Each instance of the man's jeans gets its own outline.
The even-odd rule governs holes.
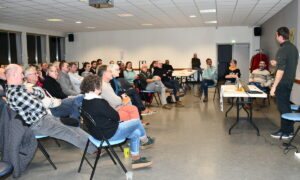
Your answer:
[[[54,138],[63,140],[72,144],[83,150],[84,150],[85,147],[88,139],[89,134],[87,133],[83,130],[78,127],[67,126],[62,124],[62,123],[53,116],[49,115],[46,115],[37,122],[29,127],[31,128],[31,129],[35,135],[42,135],[49,136]],[[93,153],[97,151],[96,147],[90,143],[88,150],[89,153]]]
[[[204,96],[207,97],[208,95],[208,86],[211,86],[215,84],[213,80],[209,79],[203,79],[201,82],[200,89],[200,93],[201,91],[204,92]]]
[[[175,97],[176,102],[180,100],[178,96],[176,96],[177,92],[179,91],[180,85],[178,81],[176,80],[168,80],[170,81],[165,81],[163,82],[166,87],[172,89],[173,89],[173,93]]]
[[[166,94],[166,88],[161,81],[154,81],[156,82],[149,83],[146,88],[146,90],[150,91],[154,91],[162,93],[161,94],[161,99],[162,105],[163,105],[167,104],[166,97],[165,92]]]
[[[79,111],[79,107],[81,107],[82,101],[84,96],[83,95],[79,95],[72,98],[69,98],[63,99],[61,105],[57,107],[53,108],[50,109],[53,116],[58,117],[69,117],[75,119],[77,119],[79,122],[80,115]]]
[[[276,103],[279,111],[281,115],[287,113],[291,113],[290,103],[290,99],[293,83],[290,83],[280,82],[277,87],[275,92],[276,96]],[[284,133],[293,133],[294,131],[294,122],[283,118],[281,118],[281,131]]]
[[[139,155],[140,147],[140,141],[141,139],[146,137],[146,133],[144,128],[140,120],[138,119],[134,119],[120,123],[116,132],[113,137],[112,137],[108,140],[112,141],[124,139],[129,138],[130,140],[130,150],[132,155],[135,156]]]

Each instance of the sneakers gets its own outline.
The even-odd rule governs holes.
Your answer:
[[[203,102],[208,102],[208,97],[206,95],[203,100]]]
[[[184,107],[183,103],[181,101],[177,101],[175,106],[178,107]]]
[[[171,105],[165,104],[161,107],[164,109],[171,109],[173,107],[169,106]]]
[[[144,143],[141,142],[140,149],[142,149],[142,150],[150,148],[154,145],[155,139],[148,136],[147,139],[148,137],[148,141]]]
[[[152,165],[152,161],[149,160],[145,157],[141,157],[137,160],[133,160],[132,163],[132,169],[135,169],[148,167]]]
[[[183,97],[184,95],[184,93],[182,92],[177,92],[176,95],[178,97]]]
[[[280,138],[285,140],[291,138],[291,136],[290,135],[294,133],[289,134],[285,133],[283,133],[283,132],[279,130],[279,131],[276,132],[272,134],[271,135],[272,138],[280,139]]]
[[[146,126],[151,124],[149,122],[145,120],[141,120],[143,125]]]
[[[173,89],[166,88],[166,92],[168,93],[172,93],[173,91]]]

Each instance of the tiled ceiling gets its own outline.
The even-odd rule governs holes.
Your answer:
[[[0,0],[0,6],[5,7],[0,9],[0,22],[3,23],[27,26],[65,32],[97,31],[106,30],[140,29],[145,28],[161,28],[184,27],[215,26],[258,26],[271,17],[293,0],[114,0],[114,8],[102,9],[97,9],[89,6],[88,1],[84,2],[77,0]],[[216,13],[203,14],[199,12],[204,9],[216,9]],[[64,20],[61,22],[49,22],[45,19],[58,18]],[[126,13],[134,15],[130,17],[121,17],[117,15]],[[213,21],[216,20],[218,24],[205,24],[205,21]],[[81,24],[76,24],[75,21],[81,21]],[[190,18],[191,15],[195,15],[197,17]],[[93,30],[86,27],[95,27]],[[141,24],[153,24],[146,26]]]

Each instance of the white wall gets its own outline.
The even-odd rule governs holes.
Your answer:
[[[28,65],[27,46],[26,33],[31,33],[45,35],[46,37],[46,61],[49,62],[49,39],[48,37],[49,35],[54,36],[65,36],[65,33],[62,32],[52,31],[42,29],[27,27],[23,26],[15,25],[0,23],[0,30],[14,31],[22,33],[21,34],[22,52],[22,61],[24,65]]]
[[[196,52],[204,65],[205,59],[209,57],[215,61],[216,57],[216,44],[231,43],[231,40],[235,40],[238,43],[250,43],[250,55],[255,54],[255,49],[259,48],[259,37],[253,37],[253,27],[221,27],[217,28],[213,27],[199,27],[197,28],[183,28],[161,29],[133,30],[110,31],[90,32],[80,32],[74,34],[75,40],[74,42],[68,42],[66,39],[66,61],[79,61],[81,62],[94,60],[100,58],[104,60],[104,63],[108,63],[109,60],[120,60],[123,53],[123,61],[133,61],[134,67],[138,67],[138,60],[147,60],[147,64],[156,59],[162,60],[169,59],[175,68],[189,68],[190,66],[192,54]]]

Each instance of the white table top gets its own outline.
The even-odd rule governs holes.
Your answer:
[[[196,70],[189,70],[191,71],[187,70],[183,70],[181,71],[173,71],[172,76],[175,77],[187,77],[192,75],[196,73]]]
[[[244,91],[237,91],[235,85],[222,85],[221,87],[220,96],[223,97],[243,97],[248,98],[246,97],[257,98],[267,98],[267,94],[263,92],[262,94],[249,94]],[[249,89],[254,91],[258,91],[262,92],[261,90],[254,85],[248,85]]]

